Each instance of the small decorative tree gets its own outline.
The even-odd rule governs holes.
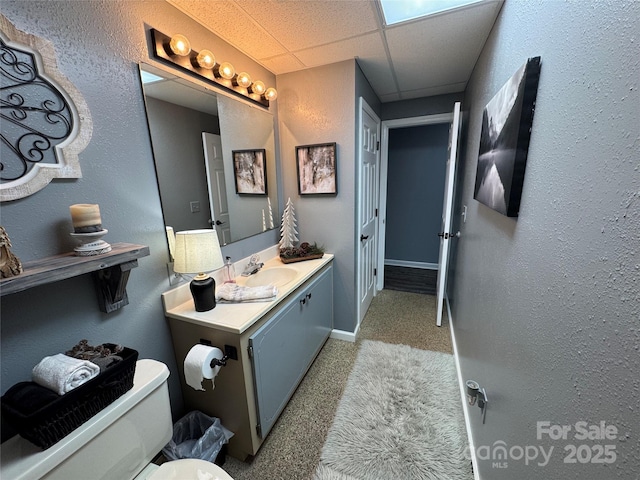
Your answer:
[[[298,241],[296,226],[297,226],[294,207],[289,196],[285,209],[283,213],[281,230],[281,239],[279,245],[281,249],[294,247],[296,242]]]
[[[272,229],[274,228],[274,224],[272,207],[271,202],[269,197],[267,197],[268,203],[268,212],[269,224],[269,228]]]

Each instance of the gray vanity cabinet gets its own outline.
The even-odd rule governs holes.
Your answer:
[[[285,297],[262,317],[241,333],[218,328],[214,325],[195,323],[168,316],[182,389],[185,411],[198,410],[208,415],[219,418],[224,426],[234,433],[228,444],[228,454],[241,460],[257,453],[268,433],[330,334],[333,323],[333,267],[331,261],[318,268],[311,277]],[[210,344],[237,353],[237,359],[229,359],[213,381],[203,380],[204,391],[195,390],[185,384],[183,363],[190,349],[197,343]],[[233,312],[233,305],[214,309],[214,314]]]
[[[267,435],[331,332],[333,320],[333,293],[332,268],[328,268],[298,292],[281,308],[279,312],[252,334],[249,338],[249,350],[252,364],[258,420],[257,433],[262,439]]]

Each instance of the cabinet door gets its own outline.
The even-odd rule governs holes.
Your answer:
[[[282,411],[326,339],[329,335],[332,327],[332,266],[284,304],[280,311],[249,337],[249,345],[251,349],[257,413],[259,424],[258,435],[264,439]]]
[[[303,321],[306,327],[304,339],[305,347],[303,353],[305,359],[300,361],[305,365],[305,370],[311,364],[329,336],[333,327],[333,287],[332,268],[329,268],[318,277],[305,293],[305,307],[303,311]]]

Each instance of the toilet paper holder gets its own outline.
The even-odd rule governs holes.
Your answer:
[[[237,351],[235,347],[228,345],[224,345],[224,356],[220,359],[213,359],[210,364],[210,368],[213,368],[217,366],[221,367],[226,366],[228,359],[238,360]],[[209,340],[201,338],[199,343],[208,346],[213,346],[212,342]]]
[[[210,366],[212,368],[218,366],[222,367],[226,365],[229,358],[226,354],[220,359],[215,358],[211,361]]]

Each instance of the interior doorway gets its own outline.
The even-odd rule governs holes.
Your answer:
[[[453,120],[453,113],[442,114],[383,121],[381,135],[381,156],[380,179],[380,195],[379,204],[380,212],[378,238],[378,251],[377,266],[378,272],[376,290],[382,290],[384,286],[385,256],[388,224],[387,220],[388,208],[387,188],[389,180],[389,160],[390,130],[431,125],[445,125],[449,127]],[[432,268],[437,268],[437,262],[417,262],[423,265],[414,264],[410,262],[394,262],[406,266],[414,266]],[[414,205],[408,205],[407,208],[414,217],[421,211]],[[434,228],[439,229],[439,217],[436,226],[434,223]],[[444,176],[442,180],[444,186]]]

